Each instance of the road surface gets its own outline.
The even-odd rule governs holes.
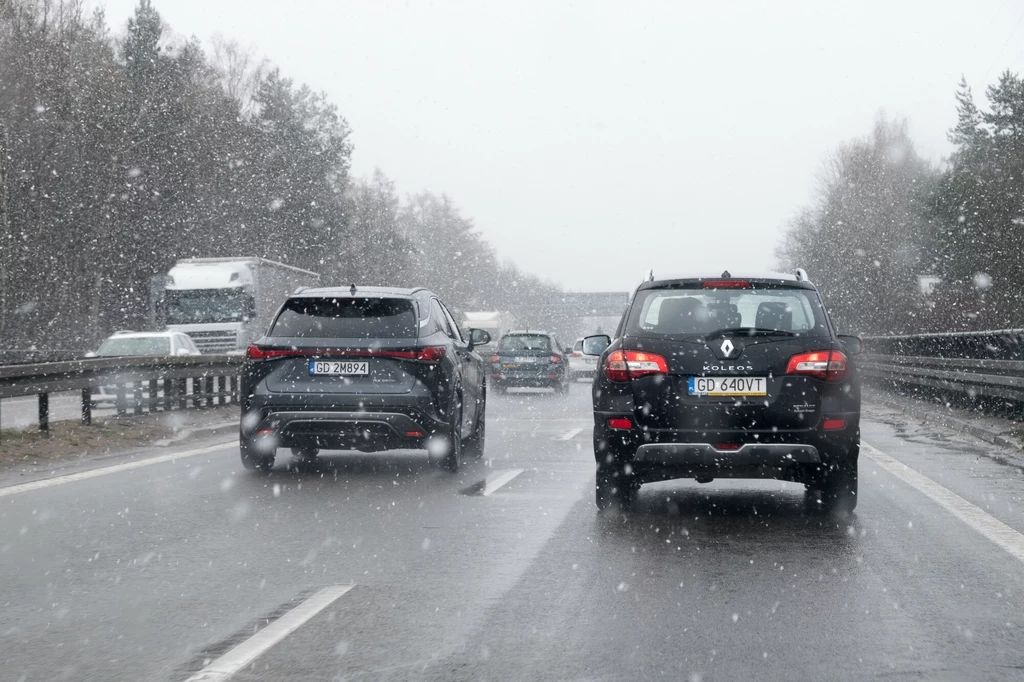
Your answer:
[[[288,471],[284,455],[269,478],[241,470],[235,444],[209,442],[153,460],[132,460],[65,479],[1,481],[21,487],[0,489],[0,680],[454,680],[1021,679],[1024,675],[1024,481],[1019,470],[997,462],[998,448],[910,427],[865,420],[859,508],[852,524],[837,524],[816,512],[800,486],[772,481],[669,482],[644,487],[632,514],[597,514],[594,503],[588,387],[577,384],[569,396],[515,394],[490,398],[487,454],[453,477],[418,453],[330,456],[315,467]]]

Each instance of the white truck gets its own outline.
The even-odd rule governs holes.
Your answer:
[[[496,346],[501,337],[510,330],[517,327],[516,320],[510,312],[504,311],[480,311],[476,312],[464,312],[462,323],[463,329],[474,328],[486,330],[491,336],[491,343],[480,347],[487,348]]]
[[[301,287],[316,286],[319,282],[320,274],[254,256],[231,258],[196,258],[179,260],[166,275],[161,306],[167,329],[187,333],[203,353],[235,353],[243,351],[250,342],[265,333],[273,316],[289,294]]]

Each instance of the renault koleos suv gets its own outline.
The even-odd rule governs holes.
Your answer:
[[[755,277],[687,277],[649,280],[638,286],[613,340],[605,335],[586,338],[584,351],[601,357],[593,389],[595,454],[597,465],[596,500],[599,508],[630,504],[643,483],[678,478],[708,482],[717,477],[768,477],[799,482],[820,493],[820,502],[831,510],[852,511],[856,504],[859,444],[860,386],[853,358],[862,348],[858,337],[838,337],[814,286],[801,270],[797,275],[771,274]]]

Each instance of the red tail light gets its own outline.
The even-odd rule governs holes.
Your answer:
[[[786,373],[812,376],[830,382],[837,382],[842,380],[846,377],[848,369],[848,360],[845,354],[839,351],[815,351],[817,352],[804,353],[791,357],[788,363]]]
[[[573,351],[570,355],[570,357],[574,358],[578,358],[583,357],[582,353],[577,351]]]
[[[604,373],[609,380],[617,382],[625,382],[633,378],[658,374],[666,374],[668,370],[667,361],[661,356],[656,354],[629,350],[616,350],[608,355],[605,362]]]
[[[741,443],[718,443],[713,445],[714,448],[719,451],[738,451],[741,447]]]
[[[289,357],[380,357],[413,360],[428,363],[437,363],[443,360],[446,354],[446,346],[433,346],[410,350],[370,349],[263,349],[254,345],[247,347],[246,357],[251,360],[262,360]]]
[[[610,428],[617,430],[628,430],[632,428],[632,422],[629,418],[619,417],[608,418],[608,424]]]
[[[846,423],[845,419],[836,419],[825,419],[823,423],[823,430],[841,430],[846,428]]]
[[[703,283],[703,288],[708,289],[727,289],[750,288],[750,283],[745,280],[740,280],[725,279],[721,280],[705,280]]]
[[[554,364],[557,364],[561,362],[562,358],[558,355],[552,354],[550,357],[550,362]]]
[[[495,354],[491,356],[491,361],[492,363],[496,363],[500,362],[500,356],[496,354]]]

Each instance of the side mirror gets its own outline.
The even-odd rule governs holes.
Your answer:
[[[491,340],[491,336],[488,331],[481,329],[474,328],[469,329],[470,341],[470,349],[483,345],[489,344]]]
[[[192,352],[186,348],[179,348],[176,353],[176,355],[181,356],[187,356],[192,355]]]
[[[860,337],[851,335],[839,335],[839,339],[845,349],[849,355],[853,356],[861,354],[864,350],[864,343]]]
[[[595,335],[584,338],[583,343],[583,354],[589,356],[600,356],[608,347],[611,343],[610,337],[606,335]]]
[[[93,358],[98,357],[97,353],[91,351],[86,353],[84,357],[87,358]]]

